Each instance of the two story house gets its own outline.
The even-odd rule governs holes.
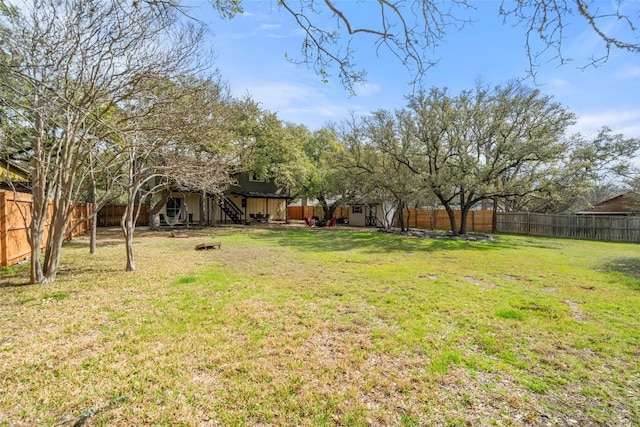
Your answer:
[[[255,222],[283,221],[287,220],[287,205],[291,197],[287,189],[277,187],[271,180],[265,179],[253,173],[247,173],[236,176],[237,184],[232,186],[220,195],[207,194],[204,201],[202,193],[186,189],[171,192],[160,212],[160,225],[176,226],[190,224],[235,223],[239,224]]]

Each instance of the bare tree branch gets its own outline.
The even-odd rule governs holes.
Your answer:
[[[331,76],[331,70],[336,68],[339,79],[348,91],[355,94],[355,86],[366,79],[366,70],[357,67],[357,60],[352,44],[357,37],[371,37],[377,54],[390,53],[412,73],[414,86],[419,86],[428,70],[436,64],[435,49],[444,41],[449,30],[458,30],[474,22],[474,3],[467,0],[380,0],[355,4],[332,0],[278,0],[279,7],[290,15],[304,34],[300,59],[288,59],[295,63],[308,65],[326,82]],[[604,4],[594,0],[521,0],[516,2],[502,1],[497,12],[506,25],[509,21],[524,29],[525,39],[523,49],[529,61],[529,74],[534,76],[542,62],[556,61],[560,66],[572,61],[563,45],[567,40],[567,28],[577,20],[585,24],[604,44],[602,55],[592,55],[585,66],[597,66],[607,61],[613,49],[636,53],[640,52],[640,45],[637,26],[640,21],[640,3],[620,0]],[[356,25],[364,9],[371,8],[374,4],[380,9],[374,20]]]

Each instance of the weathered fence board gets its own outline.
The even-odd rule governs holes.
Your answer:
[[[119,226],[122,217],[126,209],[126,205],[105,205],[98,211],[97,220],[97,226],[104,227]],[[149,210],[147,205],[142,205],[140,208],[140,213],[135,225],[149,225]]]
[[[451,228],[450,221],[446,210],[442,209],[432,209],[412,208],[403,210],[405,225],[411,228],[428,229],[447,230]],[[485,211],[469,211],[467,218],[467,230],[473,232],[492,232],[493,224],[493,211],[483,210]],[[453,212],[457,226],[460,227],[461,212],[457,210]]]
[[[321,218],[324,216],[324,212],[320,206],[287,206],[287,218],[294,220],[302,220],[306,217],[312,216],[316,216]],[[335,211],[334,215],[338,217],[349,218],[349,208],[339,207]]]
[[[496,232],[566,238],[573,238],[593,240],[623,242],[640,242],[640,217],[632,216],[571,215],[561,215],[526,213],[506,213],[502,212],[497,214],[496,221]]]

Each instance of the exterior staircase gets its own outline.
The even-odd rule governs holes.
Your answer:
[[[218,205],[222,210],[234,223],[239,224],[243,223],[243,219],[244,212],[239,208],[237,206],[234,202],[227,197],[223,195],[218,201]]]

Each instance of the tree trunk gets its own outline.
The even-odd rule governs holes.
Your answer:
[[[96,183],[93,171],[91,168],[90,175],[91,182],[89,199],[92,204],[91,226],[90,237],[90,254],[95,256],[97,249],[97,220],[99,207],[96,198]]]
[[[469,211],[471,206],[470,207],[467,202],[467,204],[461,207],[461,217],[459,234],[461,235],[465,235],[466,236],[468,232],[467,227],[467,220]]]
[[[98,213],[95,209],[95,203],[94,205],[94,210],[92,213],[90,237],[90,253],[91,255],[95,255],[97,251],[97,227]]]
[[[126,244],[126,256],[127,258],[125,271],[136,271],[133,247],[133,238],[135,226],[133,200],[131,197],[128,202],[124,213],[121,219],[121,229],[122,229]]]
[[[62,245],[66,229],[66,225],[61,218],[55,218],[51,226],[53,229],[50,235],[51,243],[47,245],[47,249],[45,253],[45,274],[47,282],[54,282],[59,266],[62,249]]]
[[[448,203],[444,205],[446,211],[449,218],[451,229],[452,234],[455,236],[459,235],[459,230],[458,230],[455,218],[455,213],[451,208],[449,204]]]
[[[166,204],[168,200],[170,195],[170,190],[166,189],[162,191],[160,200],[154,204],[151,208],[149,213],[150,221],[150,228],[153,230],[158,230],[160,227],[160,219],[159,214],[162,209]]]
[[[218,220],[217,222],[218,215],[218,211],[219,207],[217,197],[220,197],[218,196],[214,196],[217,198],[213,200],[212,207],[211,218],[210,225],[213,227],[218,227]]]
[[[451,232],[455,236],[459,235],[459,231],[457,228],[455,217],[455,212],[451,208],[449,201],[444,198],[439,192],[435,192],[436,197],[440,200],[441,203],[444,207],[447,213],[450,223]]]
[[[404,202],[406,203],[403,203],[403,209],[407,208],[407,216],[405,224],[406,224],[406,229],[407,233],[410,229],[411,210],[408,208],[408,203]],[[416,226],[417,228],[417,224],[416,222]]]
[[[62,185],[59,185],[53,200],[54,207],[49,232],[49,239],[45,256],[44,264],[46,280],[50,282],[54,282],[59,266],[62,249],[62,245],[66,237],[67,227],[69,216],[71,202],[64,195],[61,189]]]
[[[398,222],[402,232],[409,231],[405,229],[404,208],[404,203],[405,202],[401,201],[398,204],[398,216],[397,214]]]
[[[150,214],[150,229],[153,230],[159,230],[161,224],[160,221],[160,214]]]
[[[189,228],[190,224],[189,217],[189,212],[188,205],[186,202],[186,198],[183,198],[184,203],[183,204],[184,211],[185,215],[184,219],[186,228]]]
[[[37,215],[33,215],[30,227],[31,240],[30,238],[31,250],[30,275],[30,284],[44,283],[46,282],[42,265],[42,248],[44,241],[44,220],[41,220]],[[34,196],[34,214],[38,211]]]
[[[328,220],[332,217],[328,216],[330,212],[328,204],[326,199],[324,196],[320,196],[317,198],[319,203],[322,208],[323,212],[323,218],[324,220]]]
[[[31,162],[32,166],[31,178],[33,186],[32,191],[32,200],[31,223],[29,228],[28,239],[31,246],[30,281],[33,284],[46,282],[42,261],[42,249],[45,237],[44,230],[47,218],[48,204],[48,187],[46,177],[47,170],[42,166],[44,154],[44,140],[43,121],[41,116],[36,110],[35,117],[35,123],[34,154]],[[39,105],[39,98],[36,97],[36,105]]]
[[[34,173],[34,183],[32,196],[33,198],[31,216],[32,214],[31,223],[29,229],[28,239],[31,246],[30,279],[30,283],[34,284],[46,282],[42,260],[42,250],[45,240],[45,226],[47,214],[48,200],[46,196],[46,185],[39,179],[40,172]]]
[[[126,271],[135,271],[135,263],[133,245],[133,238],[135,227],[135,221],[136,219],[134,214],[135,210],[136,197],[139,189],[142,184],[136,178],[136,152],[135,147],[132,147],[130,153],[128,168],[128,177],[129,185],[127,193],[127,199],[124,213],[121,219],[121,228],[125,238],[126,252]]]
[[[207,225],[206,211],[207,213],[207,195],[206,191],[202,191],[201,196],[200,194],[199,213],[199,224],[202,228],[203,227]]]
[[[459,234],[466,236],[468,233],[467,225],[468,223],[467,221],[469,212],[474,204],[477,202],[472,199],[476,196],[474,192],[469,192],[466,196],[466,202],[465,199],[465,193],[462,193],[460,200],[461,214],[460,229]]]
[[[325,211],[325,219],[328,220],[329,220],[335,216],[335,212],[337,208],[337,204],[332,204],[328,206],[328,209],[326,213]]]
[[[497,220],[498,202],[498,198],[494,196],[493,201],[493,207],[492,226],[492,233],[496,233],[497,227]]]
[[[317,201],[318,200],[323,210],[323,220],[328,221],[335,216],[335,212],[339,204],[342,203],[342,197],[338,200],[331,204],[328,203],[326,197],[323,195],[317,197]]]

